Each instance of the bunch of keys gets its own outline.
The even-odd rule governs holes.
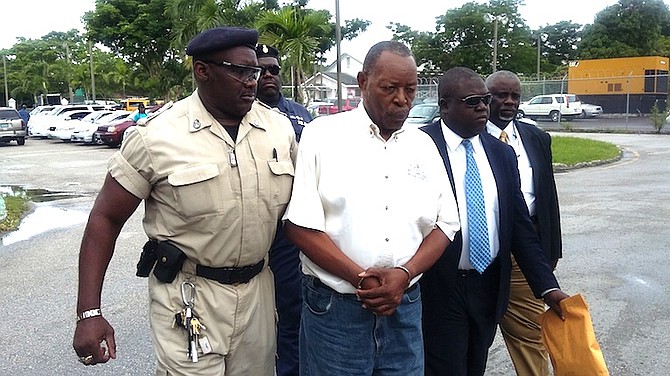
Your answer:
[[[207,329],[200,321],[194,312],[195,290],[195,285],[189,281],[184,281],[181,285],[181,290],[182,300],[185,308],[181,311],[175,314],[174,326],[183,327],[187,332],[188,339],[187,350],[187,356],[194,363],[198,361],[198,357],[197,344],[199,344],[203,351],[203,355],[212,351],[208,339],[204,336],[200,337],[200,332]]]

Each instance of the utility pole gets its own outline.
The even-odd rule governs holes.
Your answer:
[[[3,63],[4,81],[5,101],[5,106],[6,106],[10,105],[8,103],[9,98],[8,91],[7,72],[6,63],[6,55],[3,54]]]
[[[88,48],[90,63],[91,88],[92,94],[92,99],[95,104],[96,98],[95,78],[94,69],[94,65],[92,49],[92,43],[89,37],[88,42]]]
[[[538,33],[537,46],[537,79],[539,82],[540,78],[540,67],[541,49],[541,44],[542,34],[540,33]]]
[[[340,17],[340,13],[339,0],[336,0],[336,48],[337,58],[336,62],[337,70],[336,74],[337,88],[337,100],[338,112],[342,112],[342,104],[341,81],[341,45],[341,38]]]
[[[67,43],[64,43],[64,45],[66,52],[67,67],[66,72],[68,84],[69,103],[73,105],[73,93],[71,85],[71,79],[70,77],[71,73],[70,54],[69,47]]]

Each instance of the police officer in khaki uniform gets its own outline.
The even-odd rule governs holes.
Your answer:
[[[153,266],[153,274],[138,265],[138,274],[149,274],[149,314],[158,375],[273,375],[275,344],[275,313],[273,279],[268,266],[268,253],[280,218],[288,201],[293,179],[296,148],[295,136],[289,119],[254,100],[260,71],[254,49],[259,35],[255,30],[222,27],[204,31],[191,41],[186,51],[192,58],[197,90],[136,130],[109,161],[109,172],[91,213],[81,244],[77,310],[78,320],[73,344],[81,362],[88,365],[106,362],[117,355],[113,329],[101,313],[100,297],[105,271],[112,256],[115,241],[123,225],[143,199],[145,203],[144,229],[149,238],[140,264]]]

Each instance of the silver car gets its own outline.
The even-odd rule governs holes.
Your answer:
[[[18,145],[25,145],[26,129],[26,124],[16,109],[9,107],[0,107],[0,143],[7,143],[11,141],[16,141]]]
[[[603,111],[601,106],[592,104],[582,103],[581,106],[582,112],[580,118],[594,118],[599,116],[603,114]]]

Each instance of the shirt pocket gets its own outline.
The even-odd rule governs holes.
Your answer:
[[[265,222],[272,221],[276,221],[282,214],[290,198],[295,171],[291,160],[270,160],[267,161],[268,169],[267,175],[261,177],[261,191],[264,192],[261,197],[264,202],[265,209],[261,209],[261,216]]]
[[[276,199],[277,205],[284,205],[288,203],[290,196],[294,175],[295,173],[293,164],[289,161],[268,161],[268,165],[272,175],[270,176],[273,199]]]
[[[190,167],[176,171],[169,175],[167,180],[172,188],[176,209],[180,216],[189,220],[205,218],[215,216],[222,216],[223,222],[227,222],[222,224],[226,227],[238,217],[237,207],[233,201],[233,196],[229,181],[221,176],[217,164],[204,164]]]

